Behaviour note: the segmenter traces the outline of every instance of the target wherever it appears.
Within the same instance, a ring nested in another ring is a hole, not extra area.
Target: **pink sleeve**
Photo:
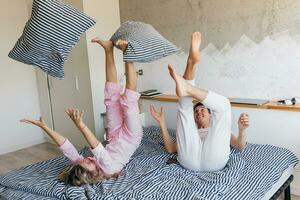
[[[64,143],[60,146],[59,147],[59,148],[62,152],[70,161],[74,163],[75,162],[77,162],[83,159],[83,156],[80,155],[77,150],[73,145],[67,138]]]
[[[90,149],[93,154],[101,166],[103,169],[104,167],[104,171],[108,171],[108,168],[109,170],[111,163],[112,165],[111,157],[109,153],[103,146],[100,142],[94,149]]]

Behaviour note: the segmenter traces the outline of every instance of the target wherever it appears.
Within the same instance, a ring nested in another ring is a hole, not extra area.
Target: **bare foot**
[[[113,49],[113,42],[111,41],[105,41],[98,37],[94,38],[90,41],[93,43],[97,43],[101,45],[104,49],[106,51],[112,51]]]
[[[199,32],[194,32],[191,37],[191,43],[189,53],[188,61],[193,63],[194,64],[198,63],[199,61],[200,63],[200,56],[201,58],[200,49],[199,50],[201,43],[201,33]]]
[[[176,92],[177,96],[181,97],[182,96],[190,96],[189,94],[189,90],[191,86],[185,79],[177,74],[175,70],[172,66],[172,65],[169,64],[168,66],[169,72],[171,76],[174,80],[176,84]]]
[[[120,39],[115,42],[115,46],[121,50],[121,51],[125,52],[127,48],[128,44],[128,41]]]

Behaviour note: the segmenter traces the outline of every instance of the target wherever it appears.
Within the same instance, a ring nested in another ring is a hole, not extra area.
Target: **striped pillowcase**
[[[63,66],[73,46],[77,44],[80,38],[80,35],[96,23],[95,21],[80,11],[68,5],[65,5],[61,0],[33,0],[32,14],[24,29],[23,33],[8,56],[13,59],[26,64],[38,66],[40,68],[49,75],[62,79],[64,78],[64,70]]]
[[[115,42],[119,39],[122,39],[128,41],[128,45],[126,50],[124,53],[123,60],[129,62],[150,62],[170,55],[178,51],[177,47],[161,35],[150,25],[145,23],[140,22],[126,21],[121,26],[114,34],[111,38],[112,41]]]

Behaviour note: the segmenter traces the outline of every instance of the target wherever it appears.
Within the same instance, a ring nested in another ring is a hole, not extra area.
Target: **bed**
[[[124,169],[125,175],[115,180],[108,180],[100,182],[94,185],[86,185],[82,187],[77,187],[67,186],[57,180],[56,175],[68,164],[68,160],[62,156],[35,164],[27,166],[0,176],[0,199],[100,199],[176,199],[211,200],[220,199],[224,200],[241,199],[245,200],[262,199],[276,199],[280,193],[285,190],[288,197],[289,189],[289,185],[292,180],[292,175],[293,167],[299,162],[294,154],[286,149],[268,145],[260,145],[248,143],[246,149],[242,152],[232,149],[229,161],[227,165],[223,170],[216,172],[192,172],[183,168],[177,163],[169,163],[170,158],[175,159],[177,155],[166,153],[163,146],[163,142],[160,136],[160,129],[154,126],[145,128],[142,143],[135,153],[130,161]],[[88,148],[85,148],[79,152],[85,155],[90,155]],[[174,131],[170,132],[174,137]]]

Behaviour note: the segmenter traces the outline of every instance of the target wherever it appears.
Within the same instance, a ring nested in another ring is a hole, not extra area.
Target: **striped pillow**
[[[115,42],[119,39],[122,39],[128,41],[128,45],[123,58],[124,61],[137,62],[148,62],[156,60],[170,55],[178,51],[177,47],[170,42],[161,35],[150,25],[145,23],[140,22],[126,21],[121,26],[114,34],[111,38],[112,41]]]
[[[62,79],[64,78],[64,70],[63,66],[73,46],[75,46],[78,42],[82,33],[95,24],[95,21],[80,11],[68,5],[65,5],[61,0],[33,0],[32,14],[24,29],[23,33],[8,56],[11,58],[26,64],[38,66],[40,68],[45,72],[54,77]]]

